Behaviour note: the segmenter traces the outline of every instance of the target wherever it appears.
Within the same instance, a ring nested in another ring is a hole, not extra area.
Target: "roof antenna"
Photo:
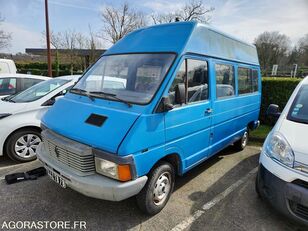
[[[178,18],[177,16],[175,19],[175,22],[179,22],[180,20],[179,16]]]

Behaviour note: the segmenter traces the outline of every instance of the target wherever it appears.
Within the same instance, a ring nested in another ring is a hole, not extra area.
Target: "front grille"
[[[94,157],[92,153],[80,153],[74,152],[70,150],[66,147],[54,142],[43,136],[43,140],[46,150],[53,158],[67,166],[75,170],[76,170],[82,174],[91,174],[95,172],[95,164]]]
[[[294,214],[295,214],[301,218],[307,220],[308,220],[308,207],[305,206],[301,204],[297,203],[293,201],[289,201],[291,210],[292,210]]]

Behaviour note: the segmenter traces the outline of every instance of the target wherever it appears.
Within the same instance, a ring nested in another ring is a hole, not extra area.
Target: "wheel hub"
[[[30,158],[36,155],[36,151],[37,147],[41,141],[41,138],[38,136],[34,134],[27,134],[22,136],[16,141],[15,146],[15,153],[19,156],[23,158]]]
[[[170,173],[166,172],[159,176],[155,184],[153,195],[154,204],[159,205],[163,203],[165,203],[164,202],[168,196],[168,195],[170,192],[171,185],[170,182],[170,177],[171,177]]]

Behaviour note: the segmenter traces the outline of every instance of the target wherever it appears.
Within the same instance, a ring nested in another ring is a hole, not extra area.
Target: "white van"
[[[0,59],[0,73],[7,73],[16,74],[17,71],[16,66],[13,60],[7,59]]]
[[[262,198],[266,199],[278,210],[283,214],[305,225],[308,225],[308,144],[307,140],[308,128],[308,77],[306,77],[297,87],[289,100],[282,113],[280,113],[278,105],[271,104],[266,114],[276,117],[280,116],[275,126],[268,136],[264,144],[261,152],[259,169],[256,181],[256,186],[257,192]]]

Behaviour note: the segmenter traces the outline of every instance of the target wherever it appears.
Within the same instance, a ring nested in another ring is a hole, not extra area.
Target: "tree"
[[[213,7],[207,8],[209,7],[206,7],[202,0],[191,0],[188,2],[181,8],[176,12],[172,12],[164,14],[153,14],[151,17],[153,21],[154,24],[167,23],[173,22],[176,18],[181,21],[195,21],[205,23],[209,23],[211,16],[209,15],[214,9]]]
[[[12,38],[10,33],[6,33],[5,31],[0,28],[0,49],[6,48],[10,46],[10,43]],[[1,27],[1,23],[5,20],[4,19],[1,15],[0,13],[0,25]]]
[[[275,64],[280,64],[280,61],[284,59],[286,57],[287,53],[290,49],[290,40],[287,36],[276,31],[272,31],[274,32],[264,32],[257,37],[254,41],[258,52],[259,60],[261,67],[265,73],[266,73],[271,70],[272,66]]]
[[[304,65],[308,66],[308,34],[307,34],[301,38],[298,43],[299,57],[299,62],[303,64]]]
[[[54,33],[56,32],[51,31],[50,36],[50,42],[52,46],[55,50],[55,60],[54,64],[56,71],[56,76],[59,75],[60,57],[64,59],[70,63],[70,72],[73,73],[73,71],[76,67],[84,70],[98,58],[96,50],[97,48],[101,47],[101,43],[94,34],[89,24],[89,35],[85,35],[81,33],[74,30],[68,30],[61,32]],[[89,49],[90,53],[89,56],[83,56],[79,54],[77,50],[81,50],[82,49]],[[42,32],[43,38],[45,38],[45,32]],[[61,49],[66,50],[63,53]]]
[[[128,3],[124,3],[120,8],[116,8],[112,6],[107,6],[102,10],[101,14],[102,20],[104,24],[103,29],[103,34],[102,38],[114,44],[115,43],[126,35],[134,30],[139,28],[145,26],[144,14],[140,12],[134,10],[129,7]]]
[[[102,47],[102,45],[98,39],[93,32],[91,27],[89,24],[89,38],[87,40],[87,48],[91,51],[90,54],[89,59],[88,61],[90,65],[96,61],[98,57],[95,51],[97,48]]]

